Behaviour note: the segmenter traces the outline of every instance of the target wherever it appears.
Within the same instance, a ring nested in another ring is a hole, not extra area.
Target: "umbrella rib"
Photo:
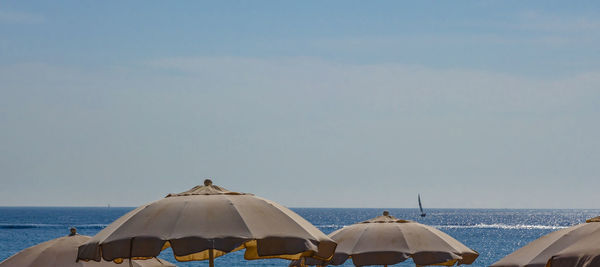
[[[48,250],[52,249],[53,245],[56,245],[56,243],[65,240],[64,239],[60,240],[51,240],[44,243],[47,243],[47,246],[41,250],[38,254],[38,257],[37,257],[30,263],[34,263],[39,260],[39,256],[44,255]],[[67,237],[61,237],[64,238],[69,238]],[[29,249],[34,247],[29,247],[31,248],[26,248]]]
[[[270,207],[277,212],[284,215],[284,216],[282,217],[291,219],[290,221],[295,224],[298,228],[303,230],[304,232],[308,232],[300,223],[295,220],[290,216],[286,213],[285,214],[284,210],[276,205],[276,203],[272,203],[269,201],[265,199],[258,197],[257,198],[257,199],[264,202]],[[312,238],[312,236],[310,233],[309,234]],[[286,207],[280,206],[284,208]]]
[[[450,248],[455,251],[436,251],[439,252],[446,253],[450,254],[451,253],[459,257],[459,259],[454,259],[458,261],[463,259],[463,255],[464,253],[459,250],[451,244],[444,239],[442,238],[433,231],[428,227],[424,227],[425,229],[431,233],[437,238],[450,247]],[[470,250],[472,250],[473,249],[467,248]],[[455,264],[453,263],[451,266],[452,266]]]
[[[348,254],[351,256],[355,254],[354,252],[356,247],[360,242],[360,241],[363,237],[363,236],[366,232],[368,228],[368,225],[363,228],[359,236],[359,238],[357,238],[350,252],[352,253]]]
[[[272,203],[269,201],[262,199],[262,201],[264,201],[272,207],[278,212],[284,215],[285,218],[290,218],[293,223],[297,226],[303,231],[305,232],[312,238],[314,237],[310,231],[302,226],[296,219],[289,215],[294,215],[298,217],[303,220],[305,219],[293,212],[294,211],[289,210],[294,214],[288,214],[281,208],[288,209],[276,203]],[[279,206],[283,208],[278,207]]]
[[[183,206],[178,212],[175,223],[173,224],[174,226],[169,233],[167,240],[163,240],[165,241],[169,241],[172,239],[174,231],[177,229],[177,226],[182,216],[180,215],[182,214],[184,209],[188,206],[189,202],[187,201],[185,201]],[[164,246],[164,243],[163,244]]]
[[[539,257],[547,252],[554,250],[556,246],[552,246],[556,244],[557,244],[566,236],[572,232],[568,232],[566,233],[565,233],[559,237],[553,242],[544,248],[527,263],[528,264],[534,263]],[[555,254],[556,254],[563,250],[571,245],[572,244],[568,244],[568,245],[555,251],[554,253],[548,253],[551,254],[546,261]]]
[[[251,239],[255,239],[254,236],[254,234],[248,225],[245,219],[240,212],[240,211],[232,200],[231,198],[227,198],[227,199],[236,212],[239,216],[239,217],[243,222],[244,226],[249,234]]]
[[[46,247],[38,253],[36,258],[31,261],[31,264],[36,263],[39,261],[40,261],[40,257],[53,248],[52,243],[51,245]],[[46,258],[44,263],[50,262],[55,263],[56,263],[56,257],[54,254],[56,253],[49,253],[49,254],[54,256],[53,259],[53,261],[48,261]],[[55,245],[57,242],[54,243],[54,244]]]
[[[404,244],[405,244],[407,249],[409,250],[407,254],[410,254],[411,258],[414,252],[412,252],[412,248],[409,245],[409,243],[400,224],[396,223],[395,224],[395,225],[400,233],[403,240],[404,240]]]
[[[103,229],[90,240],[92,240],[96,238],[96,236],[100,236],[102,237],[101,238],[97,240],[98,244],[103,243],[108,239],[109,239],[114,235],[115,235],[117,229],[125,224],[139,212],[142,210],[155,203],[156,202],[153,202],[139,207],[127,213],[121,217],[116,220],[105,228]],[[101,252],[101,257],[103,254],[103,252]]]
[[[462,253],[460,251],[446,240],[441,237],[433,231],[426,226],[426,227],[423,228],[425,229],[432,234],[439,240],[443,241],[443,243],[450,247],[450,248],[455,251],[450,251],[455,254],[460,253],[461,255],[459,255],[462,259]],[[440,251],[443,252],[447,252],[445,251]]]
[[[313,234],[310,229],[305,228],[300,222],[305,221],[303,222],[307,222],[309,226],[311,226],[318,231],[320,231],[314,226],[304,218],[293,211],[280,204],[258,197],[258,199],[260,199],[268,204],[273,207],[280,213],[282,213],[286,218],[290,218],[292,222],[305,232],[312,238],[316,237]],[[287,210],[291,212],[291,214],[286,213],[285,210]]]

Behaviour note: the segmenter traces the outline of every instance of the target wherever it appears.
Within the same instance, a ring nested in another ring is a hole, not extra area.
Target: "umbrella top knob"
[[[205,179],[203,186],[197,186],[187,191],[176,194],[172,193],[167,195],[166,198],[171,197],[183,196],[202,195],[253,195],[251,194],[243,193],[230,191],[226,189],[212,184],[212,181],[209,179]]]
[[[74,227],[72,227],[68,230],[70,230],[70,232],[69,236],[73,236],[77,235],[77,229]]]
[[[390,215],[389,211],[385,210],[386,211],[383,211],[382,215],[366,221],[360,222],[363,223],[412,223],[413,221],[399,219],[394,217],[391,215]]]

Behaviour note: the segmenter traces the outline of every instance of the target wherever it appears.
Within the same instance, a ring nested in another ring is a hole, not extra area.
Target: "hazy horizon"
[[[581,211],[599,210],[600,212],[600,208],[509,208],[484,208],[486,207],[478,208],[471,208],[451,207],[445,208],[427,207],[423,210],[427,213],[425,214],[432,215],[431,211],[440,210],[550,210],[583,210]],[[414,210],[419,213],[418,205],[417,207],[301,207],[289,206],[286,208],[293,209],[369,209],[385,211],[386,210]],[[111,206],[110,207],[104,206],[0,206],[0,208],[103,208],[107,209],[114,208],[129,208],[134,209],[140,206]],[[392,216],[395,214],[391,214]]]

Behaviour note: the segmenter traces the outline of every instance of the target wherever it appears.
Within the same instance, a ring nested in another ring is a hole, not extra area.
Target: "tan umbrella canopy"
[[[389,215],[388,211],[384,211],[383,215],[366,221],[348,226],[333,232],[329,236],[339,244],[332,260],[328,262],[322,262],[306,259],[306,264],[315,265],[341,265],[350,257],[355,266],[378,265],[393,265],[412,257],[415,264],[420,266],[431,265],[442,265],[451,266],[455,264],[472,264],[479,254],[443,232],[435,228],[415,222],[406,220],[401,220]],[[291,266],[302,266],[300,262],[296,261]]]
[[[582,238],[572,245],[568,247],[551,257],[546,266],[549,267],[591,267],[600,266],[600,231],[597,230],[587,236]],[[600,225],[600,216],[586,221],[588,225],[592,225],[596,226],[596,229],[599,229],[598,225]]]
[[[554,255],[548,262],[546,266],[549,267],[593,267],[600,266],[600,236],[597,234],[583,239],[575,244]]]
[[[245,259],[260,259],[271,258],[298,259],[302,257],[312,257],[320,259],[330,259],[336,247],[336,243],[307,221],[292,211],[272,201],[249,194],[230,191],[212,184],[211,180],[206,180],[203,186],[198,186],[180,194],[170,194],[162,199],[142,206],[126,214],[108,226],[79,248],[78,259],[99,261],[103,260],[119,262],[126,258],[140,259],[157,256],[163,250],[171,246],[175,257],[178,261],[209,260],[212,267],[214,258],[238,250],[245,249]]]
[[[532,242],[510,254],[497,262],[491,265],[491,267],[538,267],[550,266],[555,267],[596,266],[600,266],[600,262],[598,258],[600,255],[600,216],[589,220],[584,223],[550,233]]]
[[[113,262],[101,261],[103,262],[76,262],[78,247],[92,237],[76,234],[51,240],[28,248],[8,258],[0,263],[0,267],[124,267],[129,265],[123,264],[117,264]],[[131,262],[131,266],[138,267],[174,267],[176,266],[162,259],[150,259],[152,260],[138,261],[135,260]]]

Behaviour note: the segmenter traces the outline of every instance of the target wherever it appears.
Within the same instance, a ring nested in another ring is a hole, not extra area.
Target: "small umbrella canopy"
[[[339,244],[333,258],[330,262],[316,261],[307,258],[305,264],[316,265],[341,265],[350,257],[356,266],[377,265],[394,265],[411,257],[415,264],[423,266],[428,265],[442,265],[451,266],[455,264],[472,264],[479,254],[436,228],[411,221],[398,219],[392,216],[386,211],[383,215],[363,222],[348,226],[333,232],[329,236]],[[299,261],[295,261],[292,266],[300,266]]]
[[[78,258],[85,260],[103,260],[119,262],[126,258],[138,258],[155,257],[164,249],[171,247],[177,261],[210,260],[211,266],[214,258],[238,250],[245,249],[245,259],[283,258],[288,259],[298,259],[302,257],[312,257],[330,260],[337,244],[307,221],[292,211],[272,201],[249,194],[233,192],[214,185],[210,180],[206,180],[204,186],[198,186],[180,194],[169,194],[165,198],[142,206],[126,214],[108,226],[79,248]]]
[[[585,255],[583,250],[575,250],[582,246],[585,248],[593,248],[592,244],[596,242],[595,248],[600,248],[598,240],[600,240],[600,219],[595,218],[587,221],[586,223],[577,225],[550,233],[532,242],[510,254],[497,262],[491,265],[491,267],[543,267],[547,265],[552,257],[556,255],[562,255],[554,258],[556,262],[550,266],[598,266],[596,265],[580,265],[570,264],[564,265],[558,263],[560,262],[568,262],[573,263],[571,260],[575,259],[573,252],[580,256]]]
[[[76,234],[51,240],[28,248],[8,258],[0,263],[0,267],[125,267],[129,264],[117,264],[113,262],[101,261],[103,262],[76,262],[78,247],[92,237]],[[173,267],[176,266],[164,260],[154,259],[139,261],[135,260],[131,262],[133,267]]]

